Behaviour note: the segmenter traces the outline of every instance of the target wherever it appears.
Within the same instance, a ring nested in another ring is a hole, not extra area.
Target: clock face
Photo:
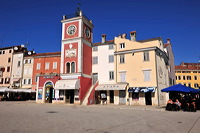
[[[90,38],[90,32],[89,28],[86,27],[85,30],[85,34],[87,38]]]
[[[76,26],[74,25],[70,25],[67,29],[67,31],[66,31],[68,35],[74,35],[76,31]]]

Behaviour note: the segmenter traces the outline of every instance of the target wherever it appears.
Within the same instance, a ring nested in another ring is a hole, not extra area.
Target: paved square
[[[70,105],[39,104],[32,101],[18,102],[13,101],[13,102],[6,101],[4,102],[0,102],[0,133],[173,133],[171,132],[180,133],[200,133],[200,111],[195,112],[182,112],[184,111],[174,112],[164,111],[164,109],[159,107],[145,106],[134,106],[106,105],[94,105],[90,106]]]

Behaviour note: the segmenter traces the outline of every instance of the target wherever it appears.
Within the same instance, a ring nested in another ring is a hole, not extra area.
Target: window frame
[[[120,64],[126,63],[125,62],[125,54],[121,54],[120,57]]]
[[[114,80],[114,71],[109,71],[109,80]]]
[[[144,51],[143,54],[143,61],[150,61],[149,51]]]

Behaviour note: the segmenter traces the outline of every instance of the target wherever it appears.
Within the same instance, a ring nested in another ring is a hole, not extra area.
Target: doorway
[[[45,101],[45,103],[52,103],[53,92],[53,88],[50,88],[46,87]]]
[[[119,104],[124,105],[126,104],[126,94],[125,90],[120,90],[119,93]]]
[[[146,105],[152,105],[152,99],[151,92],[146,92],[145,95],[145,99]]]
[[[110,90],[110,103],[114,103],[114,90]]]
[[[74,102],[74,90],[66,90],[65,94],[66,92],[66,103],[68,103],[73,104]]]

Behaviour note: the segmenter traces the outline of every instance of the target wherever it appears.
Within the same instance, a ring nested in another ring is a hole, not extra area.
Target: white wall
[[[115,83],[115,80],[109,80],[109,71],[114,71],[114,62],[110,63],[109,62],[109,55],[114,55],[114,49],[109,49],[109,45],[110,44],[106,45],[103,44],[98,46],[98,51],[93,51],[92,54],[93,58],[94,56],[98,56],[98,64],[93,64],[92,69],[92,73],[98,73],[98,76],[99,84],[111,84]]]

